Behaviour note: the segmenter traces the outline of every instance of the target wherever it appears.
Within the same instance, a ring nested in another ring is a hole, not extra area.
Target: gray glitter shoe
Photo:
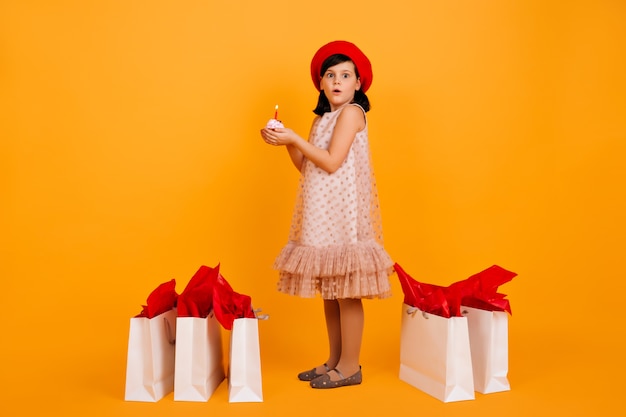
[[[361,384],[362,380],[362,374],[360,366],[358,371],[353,375],[347,378],[343,376],[341,372],[336,369],[332,370],[338,374],[341,379],[333,382],[328,374],[326,374],[318,377],[310,382],[310,386],[313,388],[322,389],[326,389],[342,387],[356,385]]]
[[[298,379],[302,381],[312,381],[312,380],[326,374],[318,374],[316,371],[316,367],[311,370],[302,372],[298,374]],[[328,365],[325,362],[323,365],[327,373],[331,370]]]

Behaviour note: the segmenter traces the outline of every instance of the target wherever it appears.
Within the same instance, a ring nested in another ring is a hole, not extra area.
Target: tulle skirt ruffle
[[[374,241],[346,245],[322,247],[303,246],[290,241],[281,251],[274,264],[274,269],[279,270],[279,280],[277,286],[279,291],[287,294],[308,298],[315,297],[318,293],[324,299],[359,298],[388,298],[391,294],[389,277],[393,272],[393,262],[382,246]]]

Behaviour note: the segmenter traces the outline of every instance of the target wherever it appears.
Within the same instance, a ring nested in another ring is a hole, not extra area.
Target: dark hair
[[[348,56],[341,54],[333,54],[324,61],[321,67],[319,76],[323,77],[328,68],[344,62],[353,62]],[[319,94],[317,106],[313,111],[316,115],[322,116],[324,113],[332,111],[331,110],[330,104],[322,89]],[[360,89],[355,92],[353,102],[361,106],[364,110],[366,112],[370,110],[370,105],[369,100],[365,93]],[[360,78],[359,72],[355,64],[355,75]]]

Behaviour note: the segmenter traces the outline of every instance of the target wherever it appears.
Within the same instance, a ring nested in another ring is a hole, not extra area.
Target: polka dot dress
[[[309,298],[319,294],[325,299],[350,298],[384,298],[390,296],[389,277],[393,270],[393,262],[383,247],[382,228],[376,185],[371,164],[366,122],[365,128],[357,134],[346,159],[338,170],[330,174],[305,159],[303,165],[288,243],[277,258],[273,267],[280,272],[278,291]],[[315,119],[309,139],[316,146],[325,149],[329,147],[333,131],[343,107]]]

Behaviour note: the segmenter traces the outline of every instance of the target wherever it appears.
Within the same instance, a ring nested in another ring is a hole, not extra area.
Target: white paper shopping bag
[[[207,318],[185,317],[177,317],[176,340],[174,400],[177,401],[187,401],[206,402],[225,378],[222,345],[221,327],[212,313]]]
[[[467,318],[463,317],[455,317],[447,318],[423,312],[415,308],[403,303],[401,326],[400,367],[399,378],[426,393],[444,402],[471,400],[475,399],[473,380]]]
[[[508,314],[503,311],[489,311],[470,307],[462,306],[463,313],[468,321],[469,334],[475,390],[484,394],[511,390],[507,376],[508,372]]]
[[[127,357],[127,366],[125,392],[125,401],[156,402],[172,391],[174,387],[175,343],[176,325],[176,309],[172,309],[151,319],[144,317],[135,317],[130,319],[130,326]]]
[[[254,318],[239,318],[234,320],[233,327],[231,333],[229,367],[229,402],[263,402],[261,366],[258,324],[258,319]]]

